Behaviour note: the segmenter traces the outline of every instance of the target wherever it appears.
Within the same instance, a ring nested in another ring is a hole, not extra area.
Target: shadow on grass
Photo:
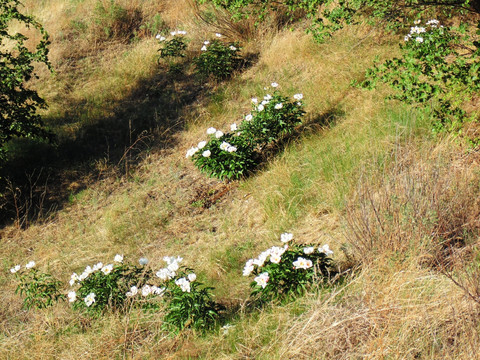
[[[28,226],[30,222],[40,219],[62,208],[72,196],[107,175],[117,177],[128,175],[130,170],[136,166],[148,151],[171,148],[176,145],[175,134],[185,128],[185,116],[189,107],[195,103],[205,101],[215,93],[215,87],[201,84],[195,76],[182,71],[169,71],[168,67],[164,67],[153,77],[140,83],[128,96],[121,100],[107,105],[111,110],[106,117],[99,109],[101,104],[82,102],[68,104],[68,108],[61,116],[45,118],[45,122],[58,128],[58,140],[56,146],[37,140],[20,139],[11,143],[9,148],[10,158],[0,171],[0,210],[0,226],[15,223],[21,227]]]

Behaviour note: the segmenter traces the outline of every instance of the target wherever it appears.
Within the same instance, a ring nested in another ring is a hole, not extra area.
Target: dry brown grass
[[[379,96],[349,89],[350,79],[360,77],[375,55],[385,58],[394,50],[386,43],[372,51],[372,46],[381,41],[378,34],[365,26],[340,33],[329,43],[320,46],[299,30],[283,32],[267,27],[253,31],[249,22],[234,25],[217,13],[223,24],[212,26],[195,22],[186,1],[122,1],[117,2],[128,9],[139,9],[143,17],[159,11],[170,28],[182,27],[199,40],[218,31],[255,40],[246,44],[249,51],[260,51],[259,62],[230,83],[204,85],[216,96],[214,102],[203,96],[178,112],[179,120],[187,122],[187,130],[171,134],[172,149],[151,150],[128,176],[98,161],[98,167],[105,166],[105,177],[89,180],[87,190],[77,191],[80,186],[69,185],[75,190],[71,202],[48,221],[22,229],[7,227],[1,231],[0,253],[4,254],[0,301],[6,305],[0,309],[0,358],[89,358],[241,359],[474,358],[479,344],[477,308],[464,296],[464,292],[447,278],[423,266],[433,237],[456,240],[465,232],[475,234],[478,215],[476,160],[454,154],[454,144],[414,149],[421,141],[405,145],[379,110]],[[64,304],[45,310],[21,311],[21,298],[15,295],[8,268],[13,264],[34,259],[40,267],[67,282],[71,273],[97,261],[106,261],[121,252],[132,262],[145,255],[154,269],[161,265],[163,255],[182,255],[187,266],[194,267],[201,279],[216,287],[216,300],[243,309],[231,322],[236,326],[227,334],[220,333],[201,338],[189,332],[171,338],[161,330],[161,314],[143,314],[132,310],[125,315],[109,314],[96,320],[72,311]],[[91,94],[98,94],[100,106],[91,108],[103,115],[111,114],[136,85],[159,71],[155,63],[156,44],[151,35],[140,35],[138,42],[128,43],[124,39],[87,41],[97,36],[78,38],[67,32],[76,16],[91,16],[95,1],[72,2],[45,1],[38,15],[53,36],[52,60],[64,72],[42,84],[42,90],[52,102],[52,112],[60,111],[70,103],[86,101]],[[204,139],[206,126],[226,127],[250,110],[250,97],[275,80],[287,94],[304,92],[308,113],[307,136],[299,138],[279,157],[248,181],[226,184],[202,176],[184,155],[188,148]],[[244,261],[278,241],[280,230],[294,231],[297,241],[332,245],[338,259],[342,240],[342,207],[336,203],[341,194],[352,195],[347,234],[365,266],[330,293],[311,294],[291,304],[250,312],[243,307],[248,293],[248,280],[240,276]],[[394,161],[386,161],[385,170],[374,172],[376,156],[396,151]],[[328,126],[319,120],[327,112],[338,122]],[[359,186],[353,179],[363,167],[369,169]],[[26,0],[27,6],[38,11],[37,2]]]
[[[451,151],[451,146],[446,145],[424,150],[419,153],[417,146],[406,148],[398,147],[394,155],[395,159],[391,167],[376,175],[360,179],[356,194],[352,197],[347,210],[348,236],[355,257],[362,263],[372,261],[378,254],[388,252],[402,257],[422,254],[437,260],[450,247],[463,246],[477,239],[479,234],[479,225],[478,218],[480,211],[478,196],[478,173],[475,167],[471,167],[471,160],[476,162],[478,157],[475,153],[464,155]],[[431,258],[424,261],[432,263]]]
[[[282,344],[279,358],[320,359],[356,359],[360,358],[377,359],[450,359],[467,358],[476,359],[479,355],[477,350],[480,339],[478,331],[477,308],[463,296],[462,292],[451,283],[445,277],[419,269],[414,265],[395,263],[378,255],[375,265],[364,269],[345,287],[324,298],[319,299],[309,304],[309,310],[296,319],[291,321],[285,337],[278,341]]]

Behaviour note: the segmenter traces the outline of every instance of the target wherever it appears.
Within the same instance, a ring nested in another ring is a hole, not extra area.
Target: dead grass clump
[[[386,359],[440,359],[477,358],[476,353],[480,338],[478,332],[478,312],[446,278],[416,269],[412,262],[407,266],[397,263],[394,267],[390,262],[386,261],[379,266],[366,268],[344,288],[339,289],[327,297],[312,299],[305,313],[294,319],[290,319],[288,330],[283,335],[279,358],[312,359]]]
[[[446,249],[465,245],[479,235],[479,224],[480,203],[477,196],[479,189],[479,176],[472,167],[464,166],[465,160],[436,148],[428,154],[399,149],[395,155],[393,165],[374,177],[362,178],[358,186],[357,192],[347,207],[347,239],[353,249],[353,255],[360,262],[368,262],[382,253],[394,253],[401,256],[425,254],[436,257],[446,255]]]

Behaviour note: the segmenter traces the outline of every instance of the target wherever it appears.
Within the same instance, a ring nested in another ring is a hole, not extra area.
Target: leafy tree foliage
[[[480,0],[474,0],[278,0],[274,1],[270,0],[196,0],[200,3],[210,3],[217,7],[223,8],[229,11],[234,19],[253,17],[259,22],[263,20],[268,13],[277,11],[287,15],[292,20],[304,16],[311,19],[311,24],[307,31],[311,33],[317,41],[321,41],[346,24],[353,23],[365,19],[374,23],[380,20],[385,23],[387,28],[397,27],[407,18],[412,17],[424,12],[443,12],[445,16],[449,16],[456,12],[469,11],[480,12]]]
[[[14,137],[38,137],[52,140],[52,134],[45,130],[43,123],[36,110],[40,108],[46,108],[46,104],[36,91],[27,88],[26,83],[35,75],[33,66],[37,63],[45,63],[50,69],[50,64],[47,57],[49,44],[48,35],[42,26],[31,16],[22,14],[19,8],[22,4],[17,0],[0,0],[0,125],[0,161],[5,155],[5,143]],[[21,33],[12,31],[12,25],[20,25],[27,29],[33,29],[41,33],[41,38],[34,50],[30,50],[26,43],[29,38]]]

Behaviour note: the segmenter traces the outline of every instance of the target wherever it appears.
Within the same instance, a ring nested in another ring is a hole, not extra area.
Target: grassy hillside
[[[48,126],[58,134],[58,146],[31,141],[10,143],[11,157],[4,171],[9,173],[12,185],[4,204],[7,223],[1,230],[0,321],[0,358],[185,359],[359,359],[479,359],[478,282],[478,189],[480,177],[478,153],[453,136],[433,134],[430,112],[385,99],[390,90],[384,86],[372,92],[350,86],[353,80],[361,80],[377,55],[382,60],[398,53],[398,37],[364,25],[347,27],[320,45],[304,32],[305,23],[298,22],[282,30],[274,19],[255,29],[251,20],[234,25],[223,13],[203,12],[188,1],[115,1],[124,11],[116,18],[109,1],[25,1],[25,8],[42,22],[52,37],[51,56],[55,74],[39,68],[40,78],[32,83],[51,106],[43,115]],[[98,318],[75,310],[65,301],[45,309],[24,310],[10,267],[34,260],[38,269],[49,272],[67,285],[73,271],[80,273],[87,264],[110,261],[117,253],[136,263],[140,257],[148,257],[151,269],[161,268],[163,256],[182,256],[186,265],[193,268],[202,282],[212,286],[215,300],[226,307],[222,327],[203,335],[188,329],[175,336],[162,329],[163,309],[152,313],[133,308],[126,312],[107,312]],[[226,129],[251,111],[251,97],[260,96],[275,81],[283,94],[304,93],[306,118],[284,145],[273,150],[255,173],[240,181],[222,181],[206,177],[184,155],[190,147],[205,139],[206,128]],[[299,243],[329,244],[342,279],[327,287],[316,287],[294,301],[253,308],[248,300],[250,279],[241,275],[246,261],[277,242],[283,232],[291,232]],[[199,79],[188,65],[204,40],[218,32],[242,43],[242,55],[248,59],[230,80]],[[166,60],[158,58],[159,41],[154,36],[183,28],[191,38],[181,74],[173,70]],[[200,20],[208,14],[217,16],[217,24]]]

